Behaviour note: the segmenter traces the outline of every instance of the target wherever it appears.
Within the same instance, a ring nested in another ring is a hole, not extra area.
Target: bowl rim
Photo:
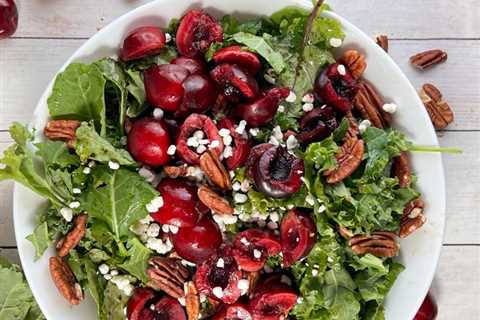
[[[61,67],[60,67],[46,87],[39,99],[33,113],[33,117],[29,125],[36,127],[47,119],[41,119],[40,114],[42,110],[43,106],[42,102],[47,100],[50,95],[56,76],[65,69],[68,65],[77,60],[85,50],[92,42],[96,42],[103,34],[115,29],[124,20],[138,12],[146,10],[151,7],[155,7],[159,3],[171,1],[172,0],[154,0],[127,12],[116,18],[84,42],[80,47],[75,50]],[[442,225],[439,231],[441,233],[439,243],[436,244],[433,255],[435,261],[431,263],[433,270],[424,283],[422,290],[425,295],[416,299],[416,309],[411,311],[411,319],[415,315],[416,311],[420,306],[432,282],[437,268],[445,234],[446,206],[445,181],[445,174],[442,157],[438,158],[440,169],[438,173],[440,187],[443,191],[439,196],[441,212],[440,216]],[[352,30],[363,38],[364,44],[384,56],[389,64],[402,79],[404,83],[408,84],[408,89],[418,105],[424,105],[413,86],[406,76],[390,55],[377,45],[372,38],[367,36],[361,29],[357,27],[344,17],[332,11],[327,11],[322,14],[340,21],[343,26]],[[25,240],[20,237],[17,214],[21,191],[22,186],[15,182],[13,190],[13,219],[16,242],[21,263],[25,265],[26,258],[32,260],[34,257],[25,252],[19,241]],[[426,132],[431,136],[434,146],[439,146],[438,139],[431,123],[427,122]],[[291,0],[298,6],[305,8],[312,8],[312,3],[307,0]],[[29,284],[35,283],[34,279],[29,276],[28,270],[25,270],[25,276]],[[37,130],[35,139],[38,139],[41,135],[40,130]],[[427,112],[424,107],[420,109],[423,114],[428,116]],[[43,306],[39,304],[43,312]]]

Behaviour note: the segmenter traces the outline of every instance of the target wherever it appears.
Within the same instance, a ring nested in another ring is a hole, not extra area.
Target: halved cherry
[[[302,159],[292,154],[285,148],[281,146],[274,146],[264,152],[260,157],[257,163],[254,173],[254,182],[258,190],[267,195],[274,198],[282,198],[287,197],[300,190],[303,183],[302,179],[304,171],[304,164]]]
[[[247,306],[241,303],[237,303],[230,305],[223,305],[218,312],[214,315],[212,320],[252,320],[252,317],[250,312]]]
[[[182,117],[194,113],[201,113],[206,111],[213,106],[217,98],[217,91],[216,86],[212,79],[208,75],[198,74],[193,74],[186,78],[182,85],[184,89],[184,94],[182,102],[179,109],[175,114],[176,117]]]
[[[143,288],[139,287],[134,290],[133,294],[128,301],[127,308],[127,318],[130,320],[142,320],[146,317],[145,313],[142,318],[142,311],[146,310],[150,310],[150,305],[157,297],[156,292],[151,289],[147,288]]]
[[[15,33],[18,25],[18,12],[16,4],[13,0],[5,0],[0,2],[0,40],[8,37]]]
[[[413,320],[435,320],[437,316],[438,312],[438,307],[436,303],[430,293],[428,293],[423,302],[420,308],[415,316]]]
[[[199,114],[192,114],[187,117],[181,127],[176,141],[177,153],[184,161],[190,164],[199,164],[200,155],[186,144],[188,139],[196,130],[202,130],[210,141],[219,141],[218,146],[211,148],[219,157],[224,148],[223,141],[214,122],[208,116]]]
[[[244,165],[249,155],[250,151],[250,142],[245,130],[245,132],[241,134],[237,132],[234,123],[231,119],[225,117],[218,122],[218,128],[220,129],[224,128],[229,130],[231,135],[233,139],[232,146],[233,150],[232,152],[232,156],[226,159],[225,162],[229,170],[233,170]]]
[[[233,255],[240,269],[250,272],[260,271],[263,267],[267,258],[280,253],[282,248],[278,238],[272,233],[258,229],[248,229],[236,235],[234,243]]]
[[[144,26],[138,28],[134,30],[124,39],[123,46],[120,53],[120,58],[124,61],[128,61],[137,59],[141,58],[158,53],[165,45],[165,35],[163,31],[157,27],[151,26]]]
[[[317,230],[314,222],[310,215],[297,209],[293,209],[282,220],[280,228],[280,233],[283,256],[283,262],[285,267],[288,267],[295,262],[308,255],[308,254],[315,244]]]
[[[217,42],[223,42],[223,31],[221,26],[212,16],[201,10],[189,10],[181,19],[176,35],[176,40],[177,48],[180,54],[189,57],[198,57],[207,51],[212,43]]]
[[[298,295],[292,288],[281,283],[277,283],[267,290],[256,291],[249,303],[249,308],[252,314],[254,320],[278,320],[285,319],[290,311],[296,303]]]
[[[261,68],[261,63],[259,59],[257,54],[247,50],[247,49],[237,45],[233,45],[228,47],[220,49],[213,55],[213,59],[216,64],[220,64],[224,63],[231,64],[235,64],[241,67],[248,72],[254,76]]]
[[[344,113],[352,109],[353,105],[352,101],[359,89],[358,84],[356,80],[344,66],[336,63],[330,65],[321,72],[320,72],[315,81],[314,88],[317,98],[324,103],[332,106],[338,110]]]
[[[189,75],[189,71],[182,66],[171,64],[163,64],[150,67],[144,73],[144,82],[147,101],[154,106],[169,111],[175,111],[180,107],[184,94],[184,88],[182,84]]]
[[[182,56],[180,56],[175,58],[171,61],[171,64],[175,64],[183,67],[187,69],[190,73],[191,74],[196,74],[198,73],[203,74],[207,73],[207,67],[203,60]]]
[[[221,301],[224,303],[231,304],[236,302],[242,294],[241,290],[238,286],[239,280],[241,280],[243,276],[243,272],[238,269],[238,266],[234,258],[228,254],[221,254],[221,253],[210,258],[197,267],[197,270],[195,276],[195,283],[199,292]],[[218,262],[221,258],[221,263]]]
[[[251,149],[245,164],[246,170],[248,177],[253,180],[256,172],[257,168],[258,161],[263,154],[269,149],[273,147],[273,145],[268,143],[264,143],[255,146]]]
[[[197,196],[197,187],[182,179],[171,179],[167,178],[162,180],[157,187],[157,189],[163,198],[164,204],[157,212],[151,214],[152,218],[159,223],[164,224],[173,225],[179,227],[191,227],[195,225],[200,218],[202,211],[202,205]]]
[[[253,127],[257,127],[265,124],[271,121],[274,117],[278,109],[280,102],[285,99],[289,95],[290,91],[288,88],[272,88],[262,94],[262,96],[253,102],[245,104],[240,105],[236,107],[235,112],[240,118],[245,120],[249,125]]]
[[[301,118],[300,123],[301,132],[295,137],[303,143],[307,143],[315,141],[320,141],[326,138],[338,127],[338,123],[335,117],[335,113],[332,107],[326,106],[320,108],[316,108],[309,112],[305,113],[305,115]]]
[[[178,300],[168,296],[164,296],[155,304],[154,309],[154,320],[187,320],[185,312]],[[142,318],[138,320],[143,320]]]
[[[211,76],[221,89],[223,94],[229,102],[237,103],[241,101],[250,101],[254,99],[258,96],[259,92],[257,81],[248,73],[238,66],[224,63],[217,66],[210,72]]]
[[[221,231],[219,230],[218,225],[208,216],[204,216],[197,224],[192,227],[188,227],[180,228],[177,233],[171,236],[172,242],[176,253],[181,257],[187,260],[198,264],[215,254],[217,250],[223,242]]]
[[[127,146],[129,151],[136,160],[144,164],[151,166],[158,166],[166,164],[171,157],[166,153],[171,143],[167,125],[161,120],[150,118],[143,118],[133,122],[132,127],[128,134],[127,141]]]

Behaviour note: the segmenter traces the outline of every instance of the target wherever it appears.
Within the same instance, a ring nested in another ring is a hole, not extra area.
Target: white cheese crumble
[[[146,231],[147,236],[150,237],[155,238],[159,236],[161,228],[160,227],[157,223],[153,223],[149,225]]]
[[[223,258],[219,258],[217,261],[216,266],[217,268],[221,268],[223,269],[225,265],[224,263],[224,259]]]
[[[386,112],[392,114],[396,112],[398,107],[397,106],[396,104],[392,103],[387,103],[382,106],[382,109]]]
[[[109,168],[113,170],[118,170],[120,168],[120,164],[114,161],[109,161],[108,164]]]
[[[160,108],[155,108],[153,111],[153,117],[156,119],[162,119],[164,115],[164,111]]]
[[[358,128],[359,128],[360,133],[364,133],[365,132],[367,128],[371,126],[371,122],[368,120],[362,120],[359,124]]]
[[[305,200],[309,205],[313,206],[315,203],[315,198],[310,194],[308,194],[305,199]]]
[[[247,123],[245,120],[241,120],[238,125],[235,129],[235,133],[236,131],[238,134],[242,134],[246,131],[245,130]]]
[[[302,98],[302,102],[307,103],[313,103],[314,101],[314,95],[312,93],[309,93],[305,94]]]
[[[81,194],[81,192],[82,192],[80,188],[73,188],[72,191],[74,194]]]
[[[192,136],[187,139],[187,146],[196,148],[197,147],[200,145],[199,141],[196,137]]]
[[[176,146],[174,145],[170,145],[167,150],[167,154],[170,155],[174,156],[173,155],[175,154],[176,150]]]
[[[237,181],[233,183],[232,186],[233,191],[239,191],[241,187],[241,186],[240,182]]]
[[[237,284],[238,289],[240,289],[242,295],[246,294],[248,292],[249,288],[249,281],[246,279],[240,279]]]
[[[290,103],[292,103],[296,101],[296,94],[292,91],[290,91],[290,92],[286,99],[284,100]]]
[[[274,212],[270,213],[269,217],[271,221],[276,222],[278,222],[280,219],[280,217],[278,213],[277,212]]]
[[[165,33],[165,43],[169,43],[172,39],[172,37],[169,33]]]
[[[204,132],[202,130],[198,130],[194,132],[193,137],[194,137],[198,140],[203,139],[204,137]]]
[[[91,172],[91,168],[90,167],[86,167],[83,169],[83,173],[86,174],[90,174]]]
[[[220,143],[218,140],[212,140],[210,144],[209,143],[209,148],[215,148],[219,147]]]
[[[220,299],[222,298],[224,294],[223,293],[223,289],[221,287],[217,286],[218,287],[214,287],[212,290],[213,295]]]
[[[70,203],[69,206],[71,209],[75,209],[80,207],[80,202],[76,201],[74,201]]]
[[[248,199],[247,195],[240,193],[235,193],[234,196],[234,202],[237,203],[242,204],[240,203],[245,203]]]
[[[312,276],[314,276],[314,277],[318,275],[319,271],[316,269],[312,269]]]
[[[284,113],[285,111],[285,107],[283,105],[279,105],[277,111],[277,112]]]
[[[343,40],[338,38],[332,37],[334,38],[330,38],[329,43],[331,46],[336,48],[341,46],[343,41],[341,41]]]
[[[249,131],[250,135],[254,137],[257,136],[260,130],[257,128],[253,128],[249,129]]]
[[[179,303],[183,306],[187,305],[186,304],[186,300],[185,297],[180,297],[177,299]]]
[[[219,130],[219,135],[222,137],[224,137],[228,135],[229,137],[230,133],[230,130],[226,129],[227,128],[223,128]]]
[[[99,272],[103,275],[107,274],[108,273],[110,269],[108,265],[104,264],[101,264],[98,268]]]
[[[271,221],[267,223],[267,227],[270,229],[274,230],[278,228],[278,224],[276,222],[272,221]]]
[[[206,145],[200,145],[196,148],[196,152],[199,154],[202,154],[208,149],[204,146]]]
[[[60,213],[64,219],[68,222],[72,221],[73,215],[73,210],[70,208],[65,207],[60,209]]]
[[[226,145],[223,152],[223,157],[226,159],[232,156],[233,154],[233,148],[231,146],[227,145]]]
[[[245,179],[246,180],[242,181],[241,185],[240,190],[245,193],[249,191],[250,187],[250,183],[249,180]]]
[[[299,145],[298,141],[294,135],[289,135],[286,141],[286,146],[288,150],[292,150],[298,147]]]
[[[314,107],[313,103],[304,103],[302,106],[302,110],[305,112],[309,112],[313,110],[314,108]]]
[[[257,250],[259,249],[255,249],[254,248],[253,253],[254,258],[259,259],[260,259],[262,255],[261,251]]]

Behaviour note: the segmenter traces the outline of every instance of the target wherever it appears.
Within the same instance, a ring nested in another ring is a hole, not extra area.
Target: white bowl
[[[386,304],[386,319],[391,320],[407,320],[412,319],[427,292],[435,271],[442,243],[445,213],[444,175],[440,154],[413,154],[412,159],[413,166],[418,176],[419,187],[427,204],[426,213],[429,222],[419,231],[407,239],[401,241],[402,250],[399,259],[406,267],[389,294]],[[135,27],[147,24],[165,26],[171,18],[178,18],[188,9],[200,6],[216,16],[226,13],[234,14],[240,17],[270,14],[288,5],[297,5],[307,8],[311,7],[311,1],[295,0],[200,0],[193,3],[189,0],[157,0],[136,9],[117,19],[100,31],[77,50],[65,64],[63,68],[73,61],[91,62],[102,57],[115,55],[125,35]],[[403,130],[416,144],[438,145],[436,135],[426,112],[415,90],[393,60],[366,35],[339,15],[328,12],[327,15],[340,21],[343,25],[346,35],[344,47],[358,47],[366,54],[368,65],[365,75],[389,101],[394,102],[400,107],[395,115],[395,126]],[[33,246],[24,238],[35,228],[35,215],[43,200],[20,185],[16,185],[14,195],[14,216],[15,232],[20,256],[25,273],[34,295],[47,319],[54,320],[95,319],[95,307],[90,298],[77,307],[70,307],[60,295],[51,281],[48,269],[48,257],[54,254],[53,248],[49,250],[42,258],[35,262]],[[51,82],[39,101],[34,114],[34,127],[43,128],[48,117],[47,99],[51,92]]]

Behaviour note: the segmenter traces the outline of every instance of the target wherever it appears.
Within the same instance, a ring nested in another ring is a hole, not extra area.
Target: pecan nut
[[[260,280],[260,272],[258,271],[254,271],[256,272],[250,272],[247,274],[247,278],[249,282],[249,286],[248,293],[249,295],[253,293],[259,280]]]
[[[200,186],[198,189],[197,194],[201,202],[210,209],[214,212],[220,214],[226,214],[230,215],[234,213],[234,209],[230,206],[229,202],[214,191],[209,188],[205,186]]]
[[[65,257],[71,250],[75,248],[84,236],[86,231],[87,218],[88,218],[86,214],[80,214],[75,217],[73,222],[73,226],[62,240],[57,244],[58,248],[57,253],[59,257]]]
[[[350,111],[345,114],[345,118],[348,120],[348,124],[349,126],[347,130],[346,134],[344,138],[345,139],[355,138],[358,137],[359,131],[359,129],[357,121],[351,112],[352,111]]]
[[[452,111],[450,107],[447,102],[442,99],[442,95],[438,88],[431,84],[427,83],[422,86],[420,93],[420,97],[428,113],[433,125],[434,125],[435,129],[443,129],[450,124],[454,120],[454,116]]]
[[[185,165],[177,166],[164,166],[164,172],[169,178],[173,178],[174,179],[180,177],[185,177],[187,176],[188,168],[186,164]]]
[[[348,229],[344,227],[340,226],[338,226],[338,231],[341,236],[345,239],[347,240],[353,237],[354,236],[352,232]]]
[[[74,120],[50,120],[44,129],[44,134],[48,139],[53,140],[58,140],[65,141],[69,147],[73,147],[75,140],[75,135],[77,128],[81,125],[80,121]]]
[[[189,281],[189,282],[185,284],[185,293],[186,291],[185,300],[185,304],[188,320],[196,320],[199,318],[200,312],[200,300],[198,292],[193,281]]]
[[[150,266],[147,270],[147,275],[149,279],[147,285],[156,290],[161,290],[163,291],[172,297],[177,299],[185,296],[184,288],[184,284],[190,276],[189,270],[182,264],[180,259],[155,256],[148,261]]]
[[[355,170],[361,163],[364,152],[364,144],[363,140],[355,138],[348,138],[345,142],[341,147],[339,152],[336,156],[337,164],[337,168],[330,170],[328,170],[323,174],[327,176],[326,181],[331,184],[337,183],[341,181],[352,174]]]
[[[360,114],[364,119],[368,119],[372,124],[374,126],[378,128],[384,128],[388,127],[391,120],[391,115],[383,110],[383,107],[385,103],[384,100],[372,84],[364,80],[359,85],[359,90],[355,97],[353,101],[354,107]]]
[[[82,289],[80,285],[76,280],[74,275],[68,264],[60,257],[51,257],[49,260],[49,268],[52,279],[54,283],[59,291],[70,304],[74,305],[78,305],[83,299],[83,293]]]
[[[402,188],[408,187],[410,185],[412,178],[412,172],[411,167],[409,161],[408,155],[406,152],[402,152],[400,155],[393,158],[392,168],[392,172],[393,176],[397,177],[399,182],[399,186]]]
[[[399,250],[399,246],[396,241],[396,235],[391,232],[380,232],[374,232],[371,236],[363,235],[356,235],[349,240],[349,245],[354,253],[358,255],[362,255],[368,253],[372,254],[379,257],[392,257],[396,256]]]
[[[405,206],[401,220],[399,234],[399,238],[404,238],[408,236],[423,226],[426,221],[426,218],[423,213],[424,207],[425,206],[424,202],[420,197],[408,203],[406,206]]]
[[[424,70],[447,60],[448,56],[446,52],[442,50],[438,49],[433,49],[435,50],[430,50],[419,53],[414,55],[410,57],[410,61],[412,65],[421,70]]]
[[[357,51],[352,49],[353,50],[348,50],[341,56],[340,60],[349,70],[353,77],[357,79],[361,77],[365,70],[367,66],[367,64],[365,60],[365,56]]]
[[[212,183],[216,185],[223,190],[229,190],[232,186],[229,174],[228,173],[224,166],[220,161],[218,157],[215,153],[209,150],[203,154],[200,158],[200,167],[205,174],[211,181]]]
[[[389,44],[387,35],[380,35],[376,37],[376,42],[384,51],[388,53],[389,48]]]

